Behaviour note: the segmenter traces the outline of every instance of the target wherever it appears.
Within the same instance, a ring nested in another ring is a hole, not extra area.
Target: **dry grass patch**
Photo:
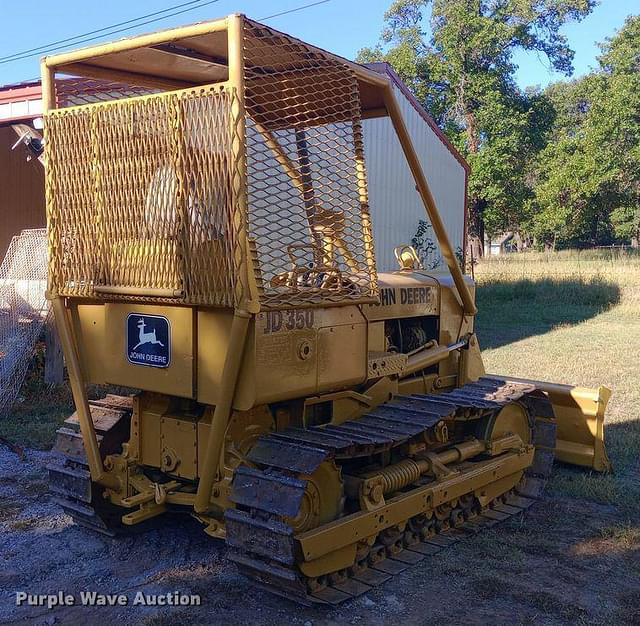
[[[614,390],[606,418],[606,444],[616,473],[606,476],[566,467],[556,467],[550,485],[551,492],[616,505],[624,518],[640,519],[640,287],[640,255],[592,251],[568,251],[557,253],[528,253],[485,259],[476,268],[479,312],[477,326],[487,371],[586,386],[604,385]]]

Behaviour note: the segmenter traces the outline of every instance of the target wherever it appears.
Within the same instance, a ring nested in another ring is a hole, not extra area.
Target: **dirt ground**
[[[614,506],[595,504],[550,493],[523,518],[511,521],[460,543],[410,569],[382,587],[337,608],[301,607],[255,588],[224,558],[225,546],[207,537],[189,517],[170,518],[162,527],[132,538],[110,539],[73,525],[46,493],[46,452],[28,451],[24,460],[5,448],[0,448],[0,623],[75,624],[118,622],[125,624],[297,624],[304,625],[363,624],[438,624],[443,623],[487,624],[640,624],[640,547],[633,529],[620,524],[620,518]],[[44,594],[62,592],[74,595],[79,603],[81,591],[128,594],[130,605],[111,607],[47,607],[16,606],[16,592]],[[137,592],[199,594],[202,605],[194,607],[131,606]]]

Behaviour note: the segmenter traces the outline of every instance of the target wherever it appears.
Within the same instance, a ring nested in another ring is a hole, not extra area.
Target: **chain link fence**
[[[0,268],[0,417],[4,417],[11,409],[22,385],[36,343],[41,333],[48,314],[49,307],[45,296],[47,272],[47,242],[45,229],[34,229],[23,231],[12,239]]]

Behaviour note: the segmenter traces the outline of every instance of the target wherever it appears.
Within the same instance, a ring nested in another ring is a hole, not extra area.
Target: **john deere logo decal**
[[[168,367],[170,363],[170,325],[168,319],[162,316],[146,315],[132,313],[127,316],[127,357],[129,362],[133,364],[162,368]]]

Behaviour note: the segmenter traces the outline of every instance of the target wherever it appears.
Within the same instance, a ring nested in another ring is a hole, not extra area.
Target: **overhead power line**
[[[263,17],[257,19],[260,20],[265,20],[296,12],[305,9],[332,1],[330,0],[321,0],[314,2],[288,10],[278,13]]]
[[[190,1],[161,10],[114,24],[98,29],[56,41],[9,55],[0,58],[0,62],[31,53],[41,51],[62,44],[74,42],[77,39],[103,32],[155,16],[163,14],[186,6],[200,3],[203,0],[190,0]]]
[[[0,64],[3,64],[36,56],[39,56],[63,49],[73,45],[85,43],[123,32],[131,30],[140,26],[147,25],[153,23],[206,6],[219,2],[221,0],[209,0],[205,2],[198,0],[198,4],[193,6],[158,17],[144,21],[138,22],[135,25],[108,31],[96,36],[79,39],[74,39],[73,43],[42,49],[37,52],[25,54],[11,58],[0,59]],[[179,7],[185,5],[175,5]],[[144,16],[137,19],[143,19]]]
[[[89,42],[109,36],[117,34],[173,17],[199,8],[214,4],[221,0],[191,0],[188,2],[180,4],[158,11],[78,35],[46,44],[17,53],[0,58],[0,65],[24,59],[47,54],[70,47],[70,46]],[[284,11],[259,18],[259,20],[266,20],[292,13],[330,2],[332,0],[320,0]],[[87,35],[95,35],[90,37]]]

